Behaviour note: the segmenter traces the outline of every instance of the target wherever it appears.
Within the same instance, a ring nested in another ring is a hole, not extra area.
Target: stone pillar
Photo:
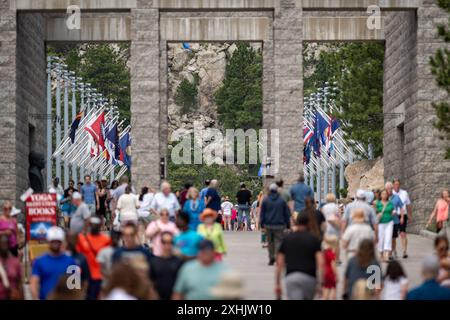
[[[391,116],[385,117],[384,126],[384,148],[385,180],[399,178],[403,180],[403,187],[408,190],[412,201],[413,219],[409,225],[409,232],[419,232],[424,226],[427,218],[431,212],[441,189],[446,188],[450,185],[450,161],[444,160],[445,142],[439,139],[439,132],[432,126],[436,119],[432,103],[448,99],[446,92],[438,88],[429,63],[430,57],[434,55],[437,49],[445,46],[444,42],[437,37],[437,24],[447,22],[448,15],[437,7],[435,1],[425,0],[417,12],[390,12],[386,20],[386,44],[384,86],[384,113],[399,113],[404,115],[395,117]]]
[[[47,117],[46,94],[47,79],[46,68],[46,55],[44,38],[45,30],[45,20],[42,14],[36,13],[19,13],[17,16],[17,38],[16,67],[17,76],[16,119],[16,167],[17,195],[18,197],[30,186],[28,173],[29,167],[29,154],[31,151],[41,154],[45,160],[47,140],[46,133],[46,121]],[[46,175],[44,169],[42,172],[45,182]]]
[[[445,149],[450,142],[441,140],[439,132],[433,127],[436,120],[436,111],[431,104],[443,101],[450,102],[450,98],[445,90],[438,87],[435,77],[431,73],[431,68],[429,64],[430,57],[434,56],[439,48],[445,48],[450,50],[450,45],[437,36],[437,25],[442,24],[448,25],[448,13],[438,7],[435,0],[423,0],[422,4],[417,13],[417,56],[415,60],[417,67],[417,97],[412,117],[415,123],[410,125],[405,137],[406,145],[411,144],[415,145],[414,155],[417,169],[409,173],[412,196],[414,221],[412,225],[412,231],[420,231],[434,207],[435,202],[444,188],[448,189],[450,185],[450,160],[444,160]],[[408,132],[414,132],[410,138]],[[409,172],[409,163],[405,162],[407,167]]]
[[[280,0],[280,6],[275,9],[274,24],[274,60],[275,82],[274,128],[279,130],[279,148],[280,152],[278,176],[284,179],[287,186],[294,184],[302,171],[303,161],[302,129],[303,117],[303,88],[302,65],[302,9],[295,0]]]
[[[0,202],[9,199],[13,200],[17,198],[16,163],[16,137],[15,133],[16,129],[16,45],[17,41],[16,22],[16,12],[15,8],[10,8],[10,0],[0,0],[0,84],[1,88],[0,93],[0,143],[2,150],[0,160],[0,181],[2,181],[2,186],[0,189]]]
[[[138,8],[131,11],[132,19],[131,66],[131,98],[132,154],[132,183],[138,189],[145,185],[159,188],[160,178],[159,174],[160,134],[160,69],[159,25],[159,9],[150,9],[151,1],[138,1]]]

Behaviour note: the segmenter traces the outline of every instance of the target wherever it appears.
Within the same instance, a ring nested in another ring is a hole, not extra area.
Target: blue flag
[[[81,112],[77,114],[74,120],[71,125],[69,136],[71,140],[72,144],[76,141],[75,140],[76,131],[78,128],[80,123],[83,116],[83,112]]]
[[[109,154],[110,158],[110,163],[114,165],[116,164],[120,157],[120,148],[118,131],[117,124],[115,124],[111,129],[106,132],[105,139],[105,146]]]
[[[120,148],[120,160],[127,166],[130,171],[131,168],[131,157],[128,150],[131,145],[131,139],[129,133],[126,133],[121,137],[119,142]]]
[[[262,177],[264,172],[264,167],[262,163],[258,171],[258,177]]]

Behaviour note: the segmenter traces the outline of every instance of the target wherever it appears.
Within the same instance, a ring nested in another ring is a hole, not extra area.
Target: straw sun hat
[[[211,289],[211,294],[215,297],[220,299],[231,300],[236,300],[243,299],[245,294],[244,293],[243,283],[242,278],[238,273],[232,272],[226,272],[222,277],[220,282],[216,286]]]

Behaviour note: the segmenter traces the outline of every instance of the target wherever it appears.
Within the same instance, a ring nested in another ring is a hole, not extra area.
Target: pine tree
[[[219,89],[215,95],[215,101],[218,106],[218,114],[219,120],[224,129],[233,129],[238,128],[246,130],[249,129],[258,129],[262,127],[262,56],[260,51],[256,51],[248,43],[237,43],[237,49],[227,64],[226,69],[226,74],[223,86]]]
[[[450,50],[446,49],[439,49],[435,55],[435,56],[430,59],[430,63],[432,67],[432,72],[436,77],[438,85],[446,90],[450,95]],[[450,141],[450,104],[446,102],[432,104],[436,110],[437,120],[434,126],[443,134],[442,138]],[[441,24],[438,28],[438,34],[446,43],[450,42],[450,18],[447,26]],[[440,7],[450,13],[450,0],[439,0],[438,3]],[[447,147],[446,152],[446,159],[450,159],[450,147]]]

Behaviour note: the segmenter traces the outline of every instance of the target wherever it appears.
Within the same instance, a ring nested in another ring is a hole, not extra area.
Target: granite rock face
[[[370,190],[375,189],[382,189],[384,184],[384,170],[383,159],[382,158],[375,160],[361,160],[347,166],[345,170],[345,177],[348,183],[348,197],[354,197],[358,189]]]

